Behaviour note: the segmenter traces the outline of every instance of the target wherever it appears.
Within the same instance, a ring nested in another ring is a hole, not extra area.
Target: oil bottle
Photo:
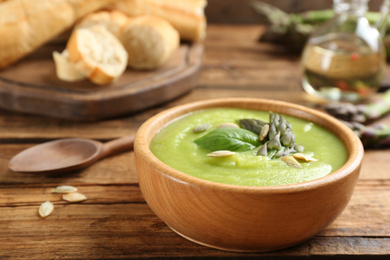
[[[386,57],[381,35],[385,33],[388,10],[389,11],[389,0],[385,0],[382,5],[381,12],[381,18],[375,26],[371,25],[365,17],[367,10],[367,4],[368,0],[333,0],[333,7],[335,16],[311,35],[303,51],[301,63],[303,75],[302,76],[302,87],[307,93],[330,100],[345,101],[355,102],[365,99],[377,92],[380,86],[386,63]]]

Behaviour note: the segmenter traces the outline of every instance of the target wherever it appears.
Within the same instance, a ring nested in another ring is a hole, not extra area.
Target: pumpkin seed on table
[[[218,150],[220,151],[215,151],[211,153],[207,154],[207,156],[212,157],[226,157],[231,156],[235,154],[236,153],[231,151],[225,150]]]
[[[42,203],[39,208],[39,212],[38,210],[40,216],[42,217],[46,217],[50,215],[53,212],[54,206],[50,201],[45,201],[47,202]]]
[[[67,201],[72,202],[79,202],[84,201],[88,198],[85,195],[78,192],[71,192],[73,193],[68,193],[63,195],[62,198]]]
[[[67,193],[76,192],[78,189],[75,187],[67,185],[62,185],[57,187],[52,190],[53,193]]]

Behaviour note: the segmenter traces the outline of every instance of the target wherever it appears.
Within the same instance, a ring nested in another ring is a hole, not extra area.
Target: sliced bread
[[[71,82],[79,81],[85,79],[84,75],[77,70],[72,62],[69,61],[69,58],[68,53],[65,49],[62,53],[60,53],[56,51],[53,52],[53,58],[55,63],[56,73],[57,77],[62,80],[64,81]]]
[[[102,25],[92,26],[92,27],[76,29],[72,34],[67,44],[66,49],[69,55],[69,59],[75,66],[78,71],[94,83],[101,85],[108,84],[116,80],[123,73],[126,68],[128,58],[128,54],[119,40]]]

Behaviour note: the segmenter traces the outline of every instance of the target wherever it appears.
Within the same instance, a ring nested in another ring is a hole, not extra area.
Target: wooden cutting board
[[[139,111],[171,100],[191,90],[196,85],[201,64],[203,49],[202,44],[182,44],[165,65],[155,70],[141,71],[127,69],[123,75],[115,83],[105,86],[97,86],[86,80],[70,83],[59,80],[56,76],[54,62],[52,58],[52,53],[55,49],[60,52],[64,49],[63,45],[48,45],[43,47],[19,62],[5,69],[0,71],[0,107],[9,110],[42,115],[66,119],[90,121],[125,115]]]

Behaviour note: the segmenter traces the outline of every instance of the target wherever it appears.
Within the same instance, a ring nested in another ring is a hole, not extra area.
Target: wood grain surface
[[[8,161],[17,153],[37,143],[64,137],[84,137],[106,141],[136,132],[137,128],[148,118],[167,108],[193,101],[222,97],[256,97],[277,99],[313,107],[317,105],[317,100],[303,93],[299,84],[299,57],[288,54],[284,50],[268,44],[260,44],[256,41],[263,28],[258,26],[245,26],[209,25],[204,55],[198,84],[191,92],[164,104],[152,107],[141,112],[93,122],[81,122],[0,110],[0,259],[143,259],[147,258],[178,259],[255,259],[263,257],[267,259],[300,259],[309,257],[321,259],[387,259],[390,255],[390,205],[389,201],[390,191],[389,150],[367,150],[364,157],[360,178],[347,208],[331,225],[307,242],[287,249],[264,253],[235,253],[212,249],[195,244],[175,234],[150,210],[139,190],[132,151],[106,158],[83,170],[62,175],[51,176],[14,173],[7,169]],[[51,189],[62,184],[74,185],[89,198],[85,202],[73,204],[63,201],[60,195],[51,193]],[[47,200],[54,202],[54,213],[45,219],[38,217],[38,205]],[[388,76],[389,65],[386,70]]]

